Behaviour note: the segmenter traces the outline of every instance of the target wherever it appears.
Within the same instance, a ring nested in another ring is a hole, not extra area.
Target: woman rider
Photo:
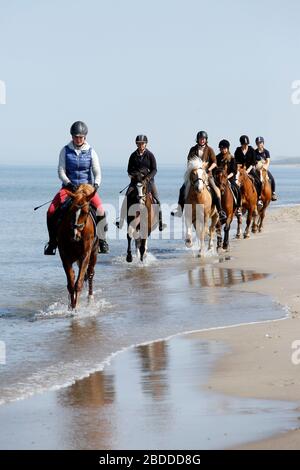
[[[77,121],[72,124],[70,131],[72,139],[69,143],[62,148],[59,156],[58,175],[62,183],[62,187],[55,196],[47,212],[47,224],[49,235],[49,240],[44,249],[44,255],[55,255],[57,244],[56,235],[57,223],[61,205],[65,202],[68,197],[66,189],[74,192],[80,184],[88,183],[93,185],[96,190],[99,188],[101,181],[101,170],[98,156],[94,149],[90,146],[86,140],[88,129],[85,123],[81,121]],[[105,233],[107,230],[106,216],[99,196],[96,192],[94,196],[91,200],[91,204],[96,208],[97,224],[101,221],[100,228],[99,253],[107,253],[109,249],[106,239]],[[99,233],[99,224],[96,231]]]
[[[227,174],[227,178],[230,184],[236,198],[237,210],[237,215],[241,215],[241,196],[239,188],[235,180],[237,171],[237,167],[236,163],[235,158],[230,152],[229,147],[230,149],[230,141],[224,139],[219,142],[219,146],[220,152],[216,157],[217,161],[217,167],[225,170]]]
[[[270,154],[268,150],[264,148],[264,138],[260,136],[255,139],[257,147],[255,150],[256,156],[256,162],[262,162],[267,171],[269,179],[270,179],[272,192],[272,201],[276,201],[277,200],[277,196],[275,192],[275,181],[273,176],[269,170],[270,160]]]

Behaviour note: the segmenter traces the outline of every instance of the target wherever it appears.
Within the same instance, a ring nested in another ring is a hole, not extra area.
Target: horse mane
[[[94,187],[92,185],[88,184],[80,184],[75,193],[75,195],[79,195],[80,193],[84,196],[87,197],[94,192]]]
[[[203,161],[198,157],[194,157],[188,161],[187,168],[184,176],[185,190],[185,199],[186,199],[190,189],[190,175],[193,170],[203,169]]]

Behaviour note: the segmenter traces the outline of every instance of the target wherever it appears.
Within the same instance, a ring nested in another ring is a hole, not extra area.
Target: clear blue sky
[[[246,0],[155,0],[149,1],[125,0],[53,0],[0,0],[0,79],[6,83],[6,105],[0,105],[0,163],[56,164],[59,150],[69,139],[69,125],[76,120],[85,120],[89,127],[89,141],[97,151],[103,164],[126,165],[129,154],[134,148],[134,139],[137,133],[146,133],[159,164],[183,163],[198,130],[207,130],[210,144],[215,148],[221,138],[229,138],[234,151],[241,134],[247,133],[253,142],[256,135],[263,135],[273,156],[299,156],[300,105],[291,104],[292,82],[300,78],[300,27],[300,2],[296,0]]]

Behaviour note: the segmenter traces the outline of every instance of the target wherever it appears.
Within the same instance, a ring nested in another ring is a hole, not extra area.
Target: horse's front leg
[[[187,248],[191,248],[193,244],[192,237],[192,216],[191,207],[185,209],[185,221],[186,231],[185,240],[185,244]]]
[[[77,305],[78,306],[80,294],[82,290],[85,276],[89,264],[90,256],[90,250],[88,250],[88,252],[79,262],[79,269],[77,279],[75,285],[75,309]]]
[[[131,246],[132,238],[127,232],[127,242],[128,240],[127,254],[126,261],[130,263],[131,263],[133,258],[132,259],[132,255]]]
[[[253,211],[250,209],[248,209],[246,223],[246,227],[244,233],[244,239],[249,238],[250,238],[250,226],[252,219],[253,215]]]
[[[261,232],[263,228],[263,222],[265,217],[266,207],[263,207],[260,213],[259,223],[258,224],[258,228],[259,232]]]
[[[63,261],[63,266],[66,274],[67,280],[67,287],[69,294],[69,299],[70,303],[69,304],[69,308],[74,309],[76,301],[75,300],[75,273],[72,267],[72,263],[65,261]]]
[[[230,227],[231,223],[227,221],[224,228],[224,235],[223,248],[224,250],[228,250],[229,244],[229,237]]]
[[[211,222],[209,230],[209,242],[208,249],[210,250],[214,248],[214,240],[216,225],[218,221],[218,215],[216,211],[215,211],[211,218]]]
[[[88,290],[88,302],[92,301],[94,297],[93,292],[93,280],[95,272],[95,267],[97,259],[97,246],[93,248],[90,258],[87,270]]]
[[[236,215],[237,219],[237,229],[236,238],[239,239],[241,238],[242,232],[242,215],[240,214],[241,215]]]

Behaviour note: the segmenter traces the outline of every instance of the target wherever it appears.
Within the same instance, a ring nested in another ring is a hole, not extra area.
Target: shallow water
[[[101,370],[106,362],[116,352],[135,344],[191,330],[282,317],[283,311],[268,298],[256,295],[254,303],[252,294],[230,291],[232,285],[250,280],[256,281],[265,274],[226,269],[226,254],[218,258],[213,252],[208,253],[204,262],[198,259],[196,250],[186,250],[181,235],[181,220],[171,221],[175,228],[170,239],[162,239],[157,231],[149,243],[150,254],[143,265],[137,262],[130,265],[125,262],[126,243],[110,222],[110,255],[99,257],[95,279],[95,303],[89,307],[83,294],[80,307],[73,317],[68,309],[67,300],[66,281],[59,257],[43,257],[43,245],[47,238],[45,220],[46,207],[34,212],[33,207],[49,199],[57,191],[58,183],[55,168],[36,167],[1,167],[2,177],[0,184],[1,216],[5,222],[5,231],[1,230],[0,260],[0,341],[6,341],[6,365],[0,364],[0,403],[23,398],[40,391],[61,387],[96,370]],[[127,177],[123,169],[104,169],[101,195],[110,208],[118,202],[118,190],[126,185]],[[161,169],[157,179],[163,203],[176,203],[178,189],[182,179],[182,169]],[[296,175],[294,168],[292,173],[285,173],[286,192],[280,190],[281,172],[278,178],[278,193],[283,196],[279,201],[288,203],[296,198],[294,187]],[[111,222],[115,214],[109,212]]]
[[[296,427],[298,423],[298,414],[295,410],[295,404],[286,402],[234,398],[220,395],[211,391],[207,392],[202,389],[214,363],[225,351],[224,346],[214,342],[209,342],[188,336],[180,336],[171,339],[137,346],[115,356],[105,369],[56,392],[47,393],[28,400],[14,403],[0,408],[0,422],[6,422],[5,432],[0,437],[0,448],[5,449],[149,449],[221,449],[266,437],[274,433]]]

